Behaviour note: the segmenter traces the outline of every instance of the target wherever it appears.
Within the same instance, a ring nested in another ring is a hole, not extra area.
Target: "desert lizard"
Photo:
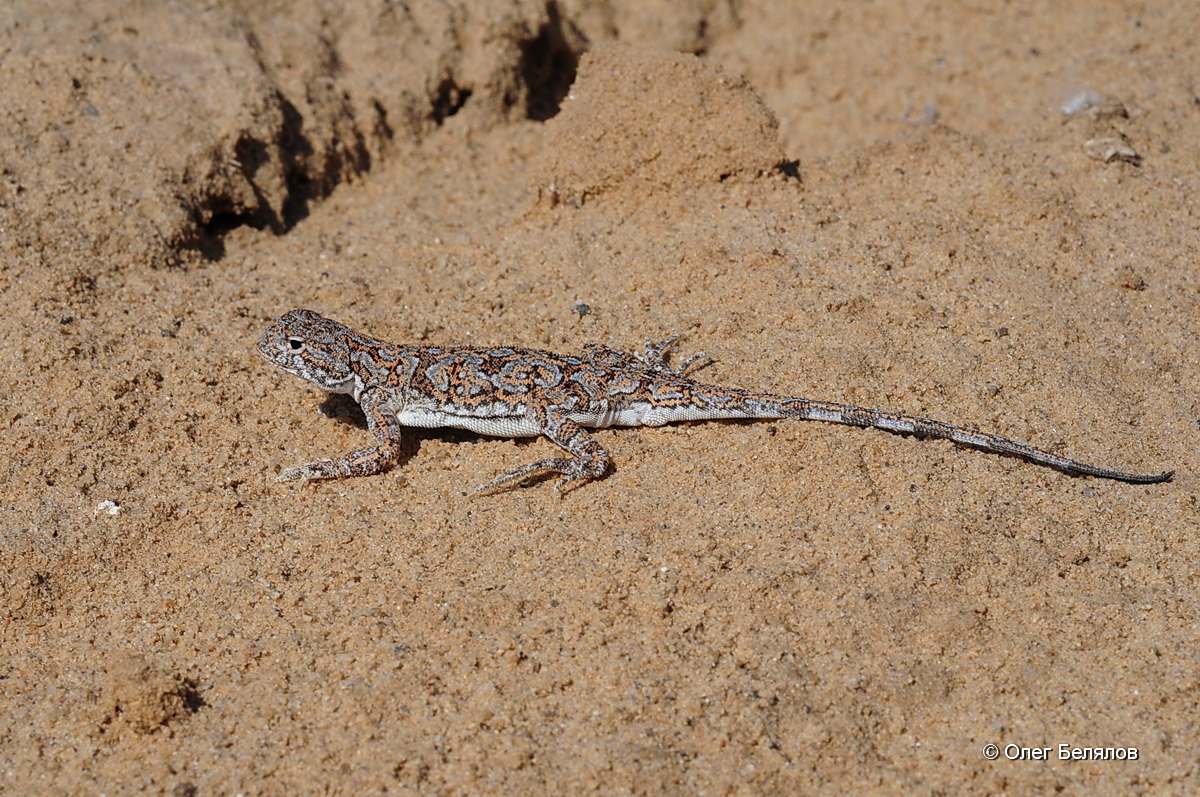
[[[1087,464],[996,435],[923,418],[841,404],[702,384],[685,377],[686,371],[706,356],[702,351],[673,368],[664,356],[675,337],[656,344],[647,341],[644,354],[632,355],[598,344],[588,344],[574,357],[518,347],[429,347],[392,344],[363,334],[309,310],[297,309],[284,314],[265,330],[257,349],[269,362],[332,393],[351,394],[363,410],[376,444],[341,457],[283,469],[278,481],[328,479],[378,474],[397,462],[402,427],[453,427],[501,437],[545,436],[567,453],[507,470],[477,490],[486,491],[548,473],[563,474],[554,489],[602,477],[613,462],[610,455],[584,427],[657,426],[673,422],[724,419],[809,419],[949,440],[973,448],[1015,456],[1070,473],[1144,484],[1167,481],[1173,473],[1140,475]]]

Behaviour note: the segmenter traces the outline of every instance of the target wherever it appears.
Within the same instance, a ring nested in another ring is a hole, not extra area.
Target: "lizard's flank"
[[[326,460],[284,469],[277,480],[310,480],[372,475],[388,470],[397,462],[402,427],[452,427],[500,437],[546,436],[566,453],[510,469],[477,489],[488,491],[548,473],[562,474],[554,489],[602,477],[611,465],[611,456],[584,427],[657,426],[674,422],[725,419],[795,419],[818,420],[947,440],[972,448],[1015,456],[1069,473],[1143,484],[1168,481],[1173,472],[1143,475],[1090,465],[996,435],[923,418],[841,404],[701,384],[685,377],[686,371],[706,356],[702,351],[673,368],[664,355],[675,338],[647,345],[644,354],[629,354],[598,344],[588,344],[574,357],[518,347],[420,347],[388,343],[363,334],[309,310],[297,309],[284,314],[265,330],[257,349],[269,362],[330,392],[350,394],[360,404],[376,443],[335,460]]]

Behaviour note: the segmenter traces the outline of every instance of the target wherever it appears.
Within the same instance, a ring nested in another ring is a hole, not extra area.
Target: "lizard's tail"
[[[1171,479],[1173,471],[1147,475],[1131,473],[1087,464],[1007,438],[973,429],[961,427],[929,419],[841,404],[768,394],[759,394],[735,390],[724,390],[725,410],[735,403],[747,414],[743,417],[768,418],[792,418],[833,422],[852,426],[877,428],[896,433],[949,440],[962,445],[990,452],[1014,456],[1067,472],[1139,484],[1161,483]]]

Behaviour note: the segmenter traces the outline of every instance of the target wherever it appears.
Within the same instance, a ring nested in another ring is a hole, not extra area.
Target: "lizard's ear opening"
[[[296,351],[301,350],[304,346],[304,341],[299,338],[292,337],[288,339],[288,344],[291,350]]]

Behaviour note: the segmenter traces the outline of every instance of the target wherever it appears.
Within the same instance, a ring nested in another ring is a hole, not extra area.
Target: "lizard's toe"
[[[305,482],[321,477],[320,470],[321,463],[310,463],[305,465],[285,468],[279,474],[274,481],[279,482],[298,481]]]
[[[275,480],[277,482],[285,482],[305,479],[301,468],[291,467],[285,469],[278,474]]]

